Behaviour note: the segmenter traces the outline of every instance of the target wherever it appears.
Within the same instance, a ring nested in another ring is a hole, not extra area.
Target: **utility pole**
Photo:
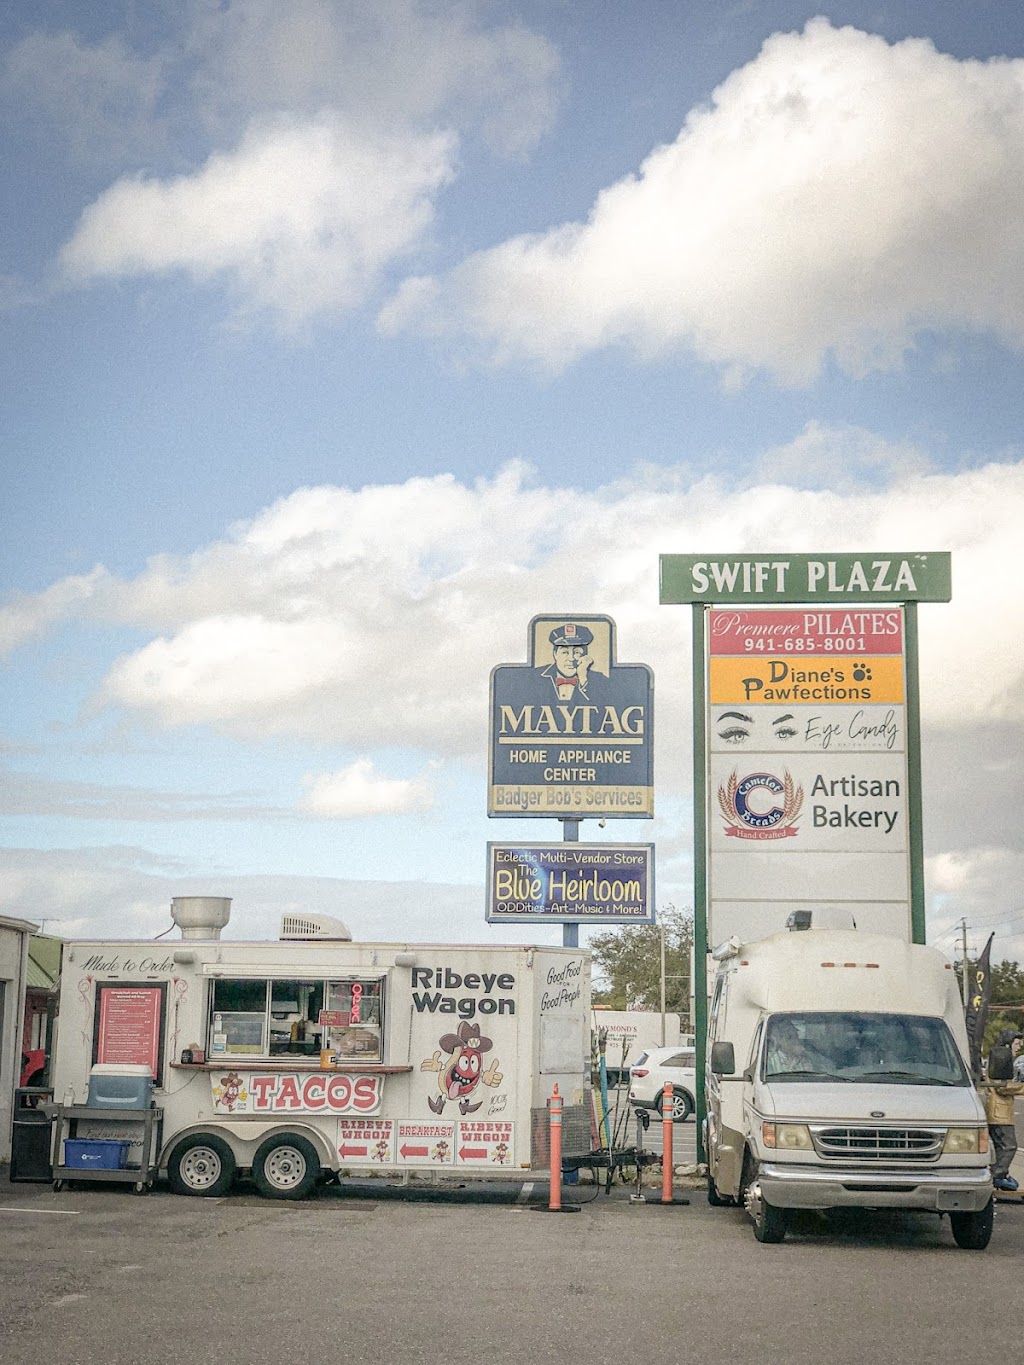
[[[961,976],[962,1000],[965,1012],[968,1006],[969,994],[968,980],[967,933],[967,927],[966,918],[962,918],[961,922],[962,938],[962,972]]]

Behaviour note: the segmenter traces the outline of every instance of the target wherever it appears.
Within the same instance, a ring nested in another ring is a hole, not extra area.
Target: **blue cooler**
[[[95,1064],[90,1071],[87,1106],[99,1109],[116,1109],[145,1110],[149,1108],[152,1100],[153,1078],[150,1068],[143,1064],[108,1064]]]

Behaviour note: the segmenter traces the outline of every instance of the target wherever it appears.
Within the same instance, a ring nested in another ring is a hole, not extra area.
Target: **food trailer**
[[[279,1198],[302,1198],[324,1176],[376,1173],[402,1179],[429,1171],[435,1177],[527,1177],[547,1167],[548,1098],[556,1085],[564,1102],[563,1153],[580,1156],[592,1147],[592,1108],[589,1089],[590,959],[580,948],[354,943],[341,923],[322,916],[285,915],[277,942],[226,941],[219,936],[231,910],[225,897],[179,897],[171,904],[181,941],[69,942],[64,947],[53,1081],[57,1111],[54,1170],[69,1178],[88,1143],[120,1142],[124,1164],[142,1189],[161,1171],[179,1194],[223,1195],[238,1174],[250,1174],[262,1194]]]

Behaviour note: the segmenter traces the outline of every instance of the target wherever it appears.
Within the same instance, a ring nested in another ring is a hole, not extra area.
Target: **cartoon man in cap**
[[[592,671],[594,662],[589,652],[594,637],[592,632],[585,624],[569,621],[558,626],[550,632],[549,638],[552,648],[553,662],[539,671],[553,691],[557,701],[565,703],[596,702],[606,680],[605,675]]]

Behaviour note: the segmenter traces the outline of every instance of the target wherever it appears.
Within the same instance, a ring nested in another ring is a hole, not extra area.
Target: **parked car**
[[[696,1091],[695,1048],[674,1046],[650,1049],[642,1053],[630,1069],[629,1103],[637,1108],[652,1109],[662,1115],[663,1094],[666,1081],[672,1084],[672,1118],[674,1122],[683,1122],[694,1112]]]

